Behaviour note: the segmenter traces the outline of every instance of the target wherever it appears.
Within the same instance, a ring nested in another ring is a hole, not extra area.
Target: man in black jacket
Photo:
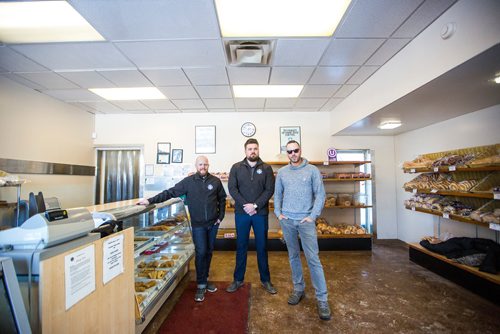
[[[186,195],[186,199],[189,209],[191,219],[193,240],[195,247],[195,261],[197,285],[197,290],[195,296],[195,301],[200,302],[204,300],[205,291],[213,292],[217,291],[217,287],[212,283],[208,281],[210,265],[215,242],[219,226],[223,219],[225,214],[226,194],[220,179],[208,173],[209,164],[208,159],[204,156],[198,156],[195,163],[196,169],[196,173],[183,179],[173,187],[164,191],[149,199],[142,199],[138,204],[146,205],[154,203],[160,203],[172,198]]]
[[[274,176],[272,168],[259,158],[259,147],[257,139],[249,138],[245,144],[245,158],[240,162],[236,163],[231,167],[228,184],[229,192],[235,201],[235,219],[237,243],[236,263],[234,273],[234,280],[225,291],[234,292],[243,285],[246,268],[250,227],[254,231],[258,265],[261,283],[266,291],[272,294],[278,293],[271,282],[268,263],[267,246],[268,224],[268,203],[274,192]]]

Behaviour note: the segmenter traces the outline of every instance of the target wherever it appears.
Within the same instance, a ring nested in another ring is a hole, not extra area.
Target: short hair
[[[244,145],[244,146],[246,150],[247,145],[252,144],[256,144],[258,146],[259,144],[257,140],[253,138],[251,138],[247,140]]]
[[[295,140],[291,140],[287,142],[286,146],[290,145],[288,144],[293,144],[294,143],[298,145],[300,149],[301,145]]]

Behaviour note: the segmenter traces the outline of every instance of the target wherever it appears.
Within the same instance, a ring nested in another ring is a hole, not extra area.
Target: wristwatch
[[[257,209],[258,208],[257,204],[254,203],[253,205],[254,209]]]

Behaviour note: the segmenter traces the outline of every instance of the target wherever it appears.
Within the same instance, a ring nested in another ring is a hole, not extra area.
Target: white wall
[[[373,151],[372,162],[372,167],[374,171],[374,181],[372,181],[375,191],[376,206],[374,210],[375,226],[378,239],[393,239],[397,238],[396,201],[395,191],[396,187],[395,174],[396,170],[394,161],[394,137],[390,136],[333,136],[330,140],[331,146],[340,149],[369,149]]]
[[[0,76],[0,158],[40,161],[95,166],[95,161],[91,136],[94,125],[94,116],[54,99]],[[19,176],[31,181],[22,187],[22,198],[27,199],[30,191],[37,192],[42,191],[46,197],[54,196],[59,198],[63,206],[67,208],[93,204],[94,176],[43,175],[24,174]],[[0,198],[12,202],[15,198],[15,188],[3,188],[0,192]]]
[[[395,137],[395,162],[400,167],[404,161],[413,160],[417,155],[455,149],[500,143],[500,105],[491,107],[423,128],[399,135]],[[449,232],[456,236],[463,236],[476,237],[476,226],[444,219],[439,217],[411,211],[405,209],[403,204],[405,199],[411,197],[410,193],[405,192],[402,188],[404,183],[414,178],[415,174],[405,174],[399,168],[396,174],[396,189],[398,232],[398,238],[407,242],[417,242],[422,236],[432,235],[436,232],[438,220],[441,220],[441,233]],[[486,228],[479,227],[477,236],[494,239],[494,232]]]
[[[342,102],[332,111],[331,126],[331,133],[334,134],[396,100],[498,43],[500,34],[500,0],[461,0],[454,5],[390,60],[361,86]],[[456,33],[448,39],[444,40],[440,37],[441,29],[449,22],[456,22]]]

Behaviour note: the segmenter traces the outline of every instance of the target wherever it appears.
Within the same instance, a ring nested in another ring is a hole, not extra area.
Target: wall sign
[[[212,154],[216,153],[216,125],[211,125],[209,126],[195,126],[195,154]]]
[[[301,133],[300,126],[289,126],[285,127],[280,127],[280,153],[286,153],[286,145],[290,140],[294,140],[301,144]]]

